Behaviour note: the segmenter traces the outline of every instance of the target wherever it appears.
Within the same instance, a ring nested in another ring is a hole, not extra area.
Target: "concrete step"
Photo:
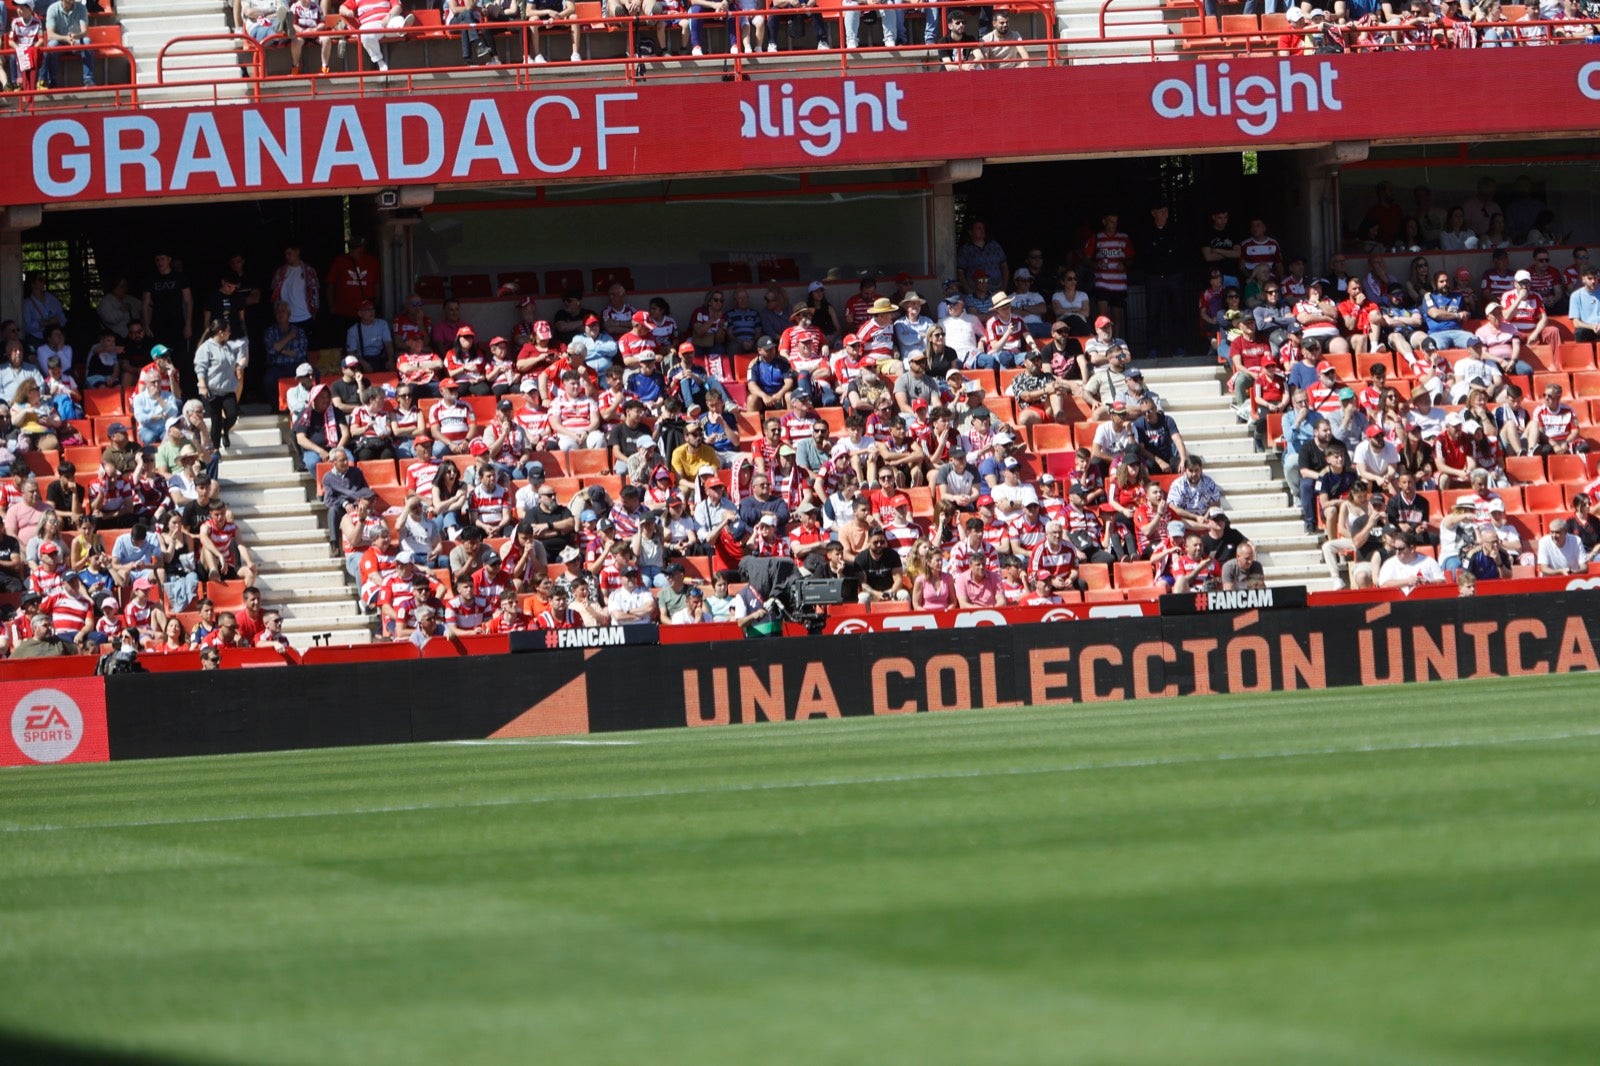
[[[329,585],[321,587],[294,588],[271,595],[264,593],[264,600],[271,601],[271,605],[278,607],[285,607],[293,605],[336,604],[356,610],[356,589],[347,583],[343,585]]]
[[[371,631],[350,629],[322,630],[323,633],[331,633],[330,645],[335,646],[355,645],[373,643]],[[311,632],[294,632],[289,630],[286,622],[285,631],[290,637],[290,645],[299,651],[304,651],[314,646]]]
[[[168,16],[185,15],[194,16],[215,14],[220,19],[225,5],[218,0],[121,0],[115,5],[118,15],[123,24]]]
[[[258,509],[264,506],[293,507],[306,514],[311,514],[310,484],[242,483],[223,476],[219,486],[223,497],[238,515],[240,505]]]
[[[366,617],[355,614],[346,613],[317,616],[302,616],[291,619],[286,613],[284,620],[284,628],[286,632],[316,633],[334,629],[371,632],[370,620]]]
[[[270,450],[282,455],[286,449],[286,441],[282,427],[275,421],[271,424],[258,427],[246,428],[236,425],[230,434],[232,442],[239,450],[236,454],[252,454],[258,450],[265,452]]]
[[[294,602],[302,598],[310,590],[336,590],[345,597],[352,597],[352,590],[343,569],[313,571],[270,569],[263,568],[257,583],[265,596],[270,592],[278,602]]]
[[[322,539],[328,539],[324,528],[317,520],[323,515],[321,509],[310,511],[303,507],[293,511],[257,513],[244,513],[247,505],[241,504],[233,507],[240,530],[248,535],[257,537],[272,536],[278,537],[303,535],[309,537],[314,534]]]
[[[1216,381],[1221,380],[1218,366],[1214,364],[1199,364],[1191,366],[1147,366],[1138,363],[1145,374],[1148,382],[1159,391],[1158,383],[1168,384]]]
[[[273,556],[263,555],[258,559],[260,569],[263,574],[286,575],[296,575],[311,580],[330,575],[338,575],[342,583],[346,574],[342,559],[337,559],[330,554],[325,554],[319,557],[295,557],[281,558]]]
[[[273,482],[283,480],[302,481],[309,486],[311,479],[295,469],[293,462],[281,445],[274,449],[243,454],[231,451],[221,458],[219,473],[224,482],[254,482],[259,480]]]
[[[360,618],[377,617],[360,615],[354,599],[342,601],[302,601],[292,602],[282,607],[286,621],[290,619],[307,620],[343,618]]]
[[[1303,523],[1297,519],[1259,520],[1242,518],[1235,526],[1253,540],[1259,540],[1271,538],[1301,538],[1300,546],[1304,546],[1304,534]]]
[[[325,564],[334,560],[333,547],[325,536],[307,541],[291,543],[256,541],[252,546],[254,553],[266,567],[272,563],[287,569],[291,563],[316,562]]]
[[[326,531],[322,528],[304,524],[293,528],[279,529],[270,529],[264,532],[247,529],[244,522],[239,522],[241,530],[247,536],[249,545],[254,549],[270,547],[291,547],[301,545],[315,545],[331,547]]]
[[[1293,533],[1261,531],[1250,537],[1257,544],[1258,550],[1274,552],[1283,551],[1316,551],[1320,553],[1320,538],[1308,536],[1303,531],[1303,527],[1297,523]]]

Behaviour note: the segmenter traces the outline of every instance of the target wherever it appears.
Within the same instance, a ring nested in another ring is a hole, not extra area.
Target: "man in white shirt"
[[[1367,426],[1364,437],[1354,452],[1354,469],[1358,476],[1369,483],[1375,490],[1386,494],[1393,490],[1398,473],[1400,457],[1394,444],[1389,442],[1382,426],[1374,424]]]
[[[1580,539],[1569,532],[1566,519],[1556,519],[1550,523],[1550,532],[1539,539],[1536,555],[1536,562],[1541,576],[1559,576],[1584,573],[1586,569]]]
[[[1434,560],[1418,552],[1414,536],[1404,536],[1399,552],[1384,562],[1379,573],[1379,586],[1383,588],[1410,588],[1420,584],[1439,584],[1445,581],[1443,572]]]
[[[980,319],[966,310],[965,296],[957,293],[948,297],[946,303],[950,312],[940,321],[945,333],[946,346],[956,354],[962,366],[968,369],[993,369],[998,365],[994,358],[980,350],[979,339],[983,332],[983,325]]]
[[[640,582],[641,572],[637,567],[631,567],[623,574],[623,582],[608,596],[607,609],[615,624],[640,624],[655,621],[656,601],[649,589],[643,587]]]

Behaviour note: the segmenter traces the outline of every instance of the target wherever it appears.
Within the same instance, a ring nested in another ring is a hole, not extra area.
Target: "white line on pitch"
[[[1600,729],[1492,738],[1464,738],[1372,745],[1122,760],[1023,768],[958,770],[865,777],[776,782],[758,782],[740,785],[656,789],[622,792],[514,797],[456,803],[410,804],[375,807],[287,812],[257,813],[75,824],[9,825],[0,828],[0,832],[13,833],[119,829],[390,814],[448,810],[464,810],[569,803],[600,802],[754,792],[866,786],[948,780],[1017,777],[1264,760],[1306,758],[1375,753],[1502,746],[1600,737]]]

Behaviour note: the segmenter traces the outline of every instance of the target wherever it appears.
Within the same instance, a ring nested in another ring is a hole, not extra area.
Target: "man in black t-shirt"
[[[555,490],[547,485],[540,485],[535,505],[524,512],[522,522],[531,529],[536,540],[544,546],[549,559],[559,559],[563,549],[573,545],[573,537],[577,523],[571,511],[561,503]]]
[[[1200,249],[1203,267],[1208,274],[1211,269],[1222,270],[1224,287],[1238,287],[1240,282],[1242,250],[1228,229],[1229,213],[1225,208],[1212,211],[1209,224],[1202,237]]]
[[[635,453],[654,443],[651,427],[644,423],[643,417],[647,409],[644,403],[636,399],[626,400],[623,407],[623,420],[611,429],[607,441],[609,445],[617,449],[623,459],[631,458]]]
[[[0,592],[14,593],[23,591],[26,586],[28,571],[27,561],[22,547],[16,538],[0,530]]]
[[[967,16],[963,11],[950,11],[947,21],[947,31],[939,41],[941,62],[945,70],[965,70],[978,69],[975,62],[977,58],[976,46],[980,44],[979,37],[967,29]]]
[[[854,564],[860,575],[861,585],[858,599],[863,603],[909,600],[909,591],[905,586],[904,570],[898,552],[890,548],[886,537],[882,530],[875,529],[869,538],[867,550],[856,557]]]
[[[1227,514],[1219,507],[1213,507],[1206,513],[1206,529],[1202,532],[1204,553],[1221,564],[1229,562],[1237,555],[1239,546],[1246,543],[1247,539],[1240,531],[1233,527]]]
[[[144,320],[146,328],[156,340],[186,352],[193,348],[193,296],[187,276],[174,268],[171,253],[163,251],[154,255],[155,270],[145,283],[142,290]]]
[[[1327,469],[1327,450],[1332,440],[1332,425],[1326,418],[1316,424],[1313,437],[1302,446],[1296,460],[1300,475],[1299,485],[1305,532],[1309,534],[1317,531],[1318,514],[1316,482]]]

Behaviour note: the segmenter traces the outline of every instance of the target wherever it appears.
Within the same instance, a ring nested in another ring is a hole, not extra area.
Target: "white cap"
[[[1304,20],[1306,13],[1303,9],[1298,6],[1291,6],[1285,16],[1287,21],[1291,23],[1296,23]]]
[[[1465,419],[1462,423],[1464,432],[1468,434],[1474,434],[1482,428],[1476,420],[1472,419]]]
[[[1459,426],[1464,424],[1463,416],[1458,412],[1451,412],[1446,416],[1445,425],[1450,426]]]
[[[773,513],[767,512],[759,519],[759,524],[777,526],[777,518]]]
[[[1519,269],[1514,274],[1513,278],[1515,282],[1531,281],[1531,273],[1526,269]]]

